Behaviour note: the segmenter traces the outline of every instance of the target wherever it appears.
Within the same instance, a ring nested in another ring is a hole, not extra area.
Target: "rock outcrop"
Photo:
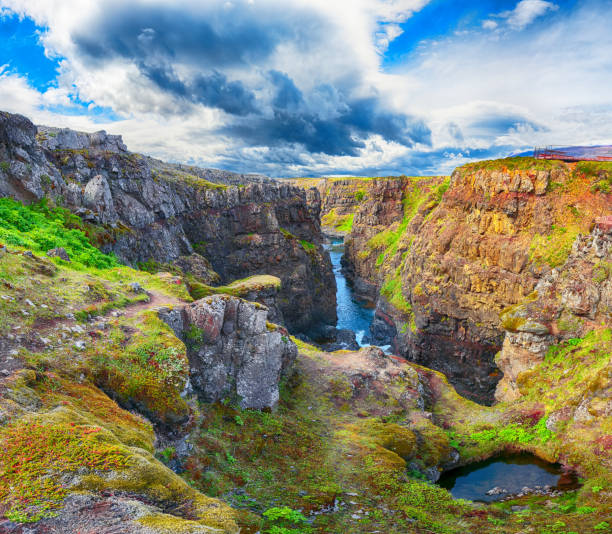
[[[194,390],[203,402],[214,402],[226,399],[236,400],[242,408],[262,409],[275,407],[279,399],[279,384],[281,377],[287,375],[297,355],[297,346],[289,339],[287,330],[268,322],[268,309],[264,306],[226,295],[215,295],[200,300],[180,310],[163,312],[162,316],[186,344],[190,368],[190,380]]]
[[[565,262],[577,237],[588,233],[595,218],[612,214],[609,187],[612,170],[609,164],[570,164],[521,158],[471,164],[457,169],[450,178],[393,178],[330,180],[312,185],[322,192],[322,221],[332,222],[341,217],[351,217],[351,227],[346,239],[345,272],[358,293],[378,301],[373,333],[379,343],[394,334],[393,345],[397,353],[411,360],[444,372],[460,393],[480,402],[491,403],[500,374],[493,357],[501,348],[505,333],[498,315],[505,309],[522,301],[535,290],[536,284]],[[567,290],[566,300],[577,308],[589,306],[595,294],[577,295]],[[538,334],[521,332],[516,343],[529,343],[527,337]]]
[[[502,380],[498,383],[495,396],[498,401],[513,401],[521,396],[519,385],[521,375],[543,362],[550,346],[564,341],[573,340],[577,343],[591,331],[612,324],[612,216],[597,218],[592,232],[588,235],[579,237],[574,243],[566,263],[540,279],[534,291],[526,301],[504,310],[501,317],[506,333],[502,349],[496,357],[496,362],[503,374]]]
[[[0,194],[28,202],[48,198],[68,208],[96,227],[96,245],[105,252],[114,252],[121,261],[132,265],[152,260],[159,264],[170,264],[178,260],[184,269],[191,263],[179,259],[197,252],[208,261],[223,283],[258,274],[277,275],[283,281],[278,301],[286,324],[292,331],[304,331],[318,325],[335,323],[335,282],[328,254],[324,251],[315,197],[308,204],[305,190],[256,175],[245,175],[181,165],[170,164],[129,152],[119,137],[100,132],[90,134],[46,127],[38,129],[24,117],[3,113],[0,117]]]

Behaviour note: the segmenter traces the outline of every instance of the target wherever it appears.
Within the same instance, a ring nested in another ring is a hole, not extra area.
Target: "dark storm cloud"
[[[222,129],[222,133],[240,138],[252,145],[275,147],[296,144],[302,145],[310,153],[322,153],[335,156],[358,156],[360,149],[365,147],[365,141],[370,135],[377,134],[388,140],[410,147],[418,143],[431,144],[431,132],[423,122],[405,114],[391,113],[383,109],[380,100],[376,97],[355,99],[341,98],[334,106],[333,113],[321,114],[314,105],[307,104],[302,93],[288,75],[275,71],[270,71],[269,76],[277,91],[272,101],[273,109],[272,116],[255,117],[237,124],[231,124]],[[320,102],[320,97],[331,95],[332,88],[326,85],[314,90],[311,96],[314,102]],[[271,158],[277,152],[272,151]]]
[[[323,39],[325,32],[336,31],[313,10],[299,9],[288,4],[282,10],[270,8],[270,4],[237,0],[229,8],[227,3],[212,3],[190,8],[147,4],[141,1],[112,3],[105,6],[105,12],[72,38],[83,60],[93,68],[107,62],[128,60],[163,93],[188,104],[184,109],[187,114],[193,104],[224,110],[229,115],[219,133],[233,137],[233,144],[277,148],[297,146],[308,153],[338,156],[358,156],[368,137],[376,135],[412,148],[417,143],[430,144],[431,131],[423,122],[405,114],[388,112],[378,96],[356,98],[352,96],[363,87],[359,74],[344,76],[341,81],[329,82],[304,92],[287,73],[268,69],[278,46],[292,44],[303,54]],[[269,150],[269,157],[279,157],[279,150]]]
[[[276,94],[272,103],[275,108],[280,109],[295,109],[303,104],[303,97],[302,93],[295,85],[293,81],[287,74],[273,70],[269,72],[269,77],[271,81],[276,88]]]
[[[161,89],[172,93],[191,102],[202,104],[209,107],[215,107],[234,115],[245,115],[256,112],[255,95],[250,91],[239,81],[228,81],[225,75],[216,71],[209,75],[196,75],[194,79],[187,82],[179,80],[175,73],[167,67],[153,67],[141,66],[141,72],[157,85]]]
[[[233,8],[227,8],[220,2],[202,5],[194,9],[168,5],[152,5],[141,2],[129,2],[121,1],[105,5],[104,13],[72,38],[79,51],[91,60],[104,61],[117,57],[147,62],[150,58],[165,59],[206,69],[223,68],[240,65],[255,65],[270,56],[280,42],[297,41],[304,47],[322,31],[326,29],[326,23],[311,12],[298,11],[289,7],[281,12],[240,2]]]

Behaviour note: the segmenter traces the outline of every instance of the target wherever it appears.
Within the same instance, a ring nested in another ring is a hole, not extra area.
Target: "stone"
[[[110,188],[107,179],[102,175],[97,175],[86,184],[84,191],[84,200],[85,206],[92,210],[97,216],[98,221],[105,224],[115,223],[118,218]]]
[[[278,385],[281,377],[288,374],[297,355],[297,348],[282,327],[269,327],[267,320],[268,310],[263,306],[234,297],[213,295],[185,307],[180,320],[169,310],[160,310],[160,317],[165,320],[186,343],[190,365],[190,380],[194,390],[203,402],[213,402],[228,398],[235,398],[242,408],[264,409],[274,407],[279,399]]]
[[[137,282],[131,282],[129,285],[131,290],[135,293],[144,293],[145,291],[143,287]]]
[[[62,247],[57,247],[59,248],[50,249],[46,254],[50,257],[57,257],[63,260],[64,261],[69,262],[71,261],[69,256],[65,249]]]

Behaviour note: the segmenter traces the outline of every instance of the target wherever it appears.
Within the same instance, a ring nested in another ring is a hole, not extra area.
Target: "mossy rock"
[[[380,446],[393,452],[405,460],[409,459],[415,454],[416,448],[416,438],[414,433],[406,427],[393,423],[383,423],[373,422],[368,424],[367,432],[376,439],[375,440]]]
[[[418,449],[417,456],[427,467],[435,466],[445,462],[449,459],[451,448],[448,434],[439,427],[433,424],[429,419],[422,417],[418,417],[414,423],[412,428],[417,436]]]

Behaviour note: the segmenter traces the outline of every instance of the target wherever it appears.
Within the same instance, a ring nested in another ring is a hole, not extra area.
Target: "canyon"
[[[0,533],[130,532],[148,534],[219,532],[227,533],[436,532],[600,532],[610,527],[612,355],[612,164],[559,162],[520,158],[472,163],[456,169],[451,176],[275,179],[163,162],[129,151],[119,136],[36,126],[23,116],[0,112],[0,447]],[[581,477],[580,487],[549,494],[526,494],[491,505],[455,499],[435,482],[448,471],[505,453],[529,453]],[[391,345],[390,352],[341,340],[346,318],[337,312],[336,290],[353,315],[368,301],[376,310],[359,316],[358,325],[372,323],[359,344]],[[323,331],[338,338],[324,349],[313,342]],[[343,240],[343,251],[329,253],[330,239]]]
[[[345,271],[357,293],[376,302],[376,317],[371,329],[373,338],[381,344],[392,342],[396,353],[410,360],[444,372],[460,393],[478,402],[491,403],[501,372],[493,360],[504,342],[505,332],[500,315],[503,310],[524,300],[533,292],[538,283],[564,264],[578,235],[588,235],[598,219],[612,214],[608,193],[596,186],[609,180],[609,170],[596,164],[568,164],[520,159],[468,165],[456,170],[451,177],[417,178],[402,177],[338,179],[294,181],[317,190],[322,199],[322,222],[335,234],[344,232],[347,251],[344,260]],[[564,337],[573,337],[569,330]]]

